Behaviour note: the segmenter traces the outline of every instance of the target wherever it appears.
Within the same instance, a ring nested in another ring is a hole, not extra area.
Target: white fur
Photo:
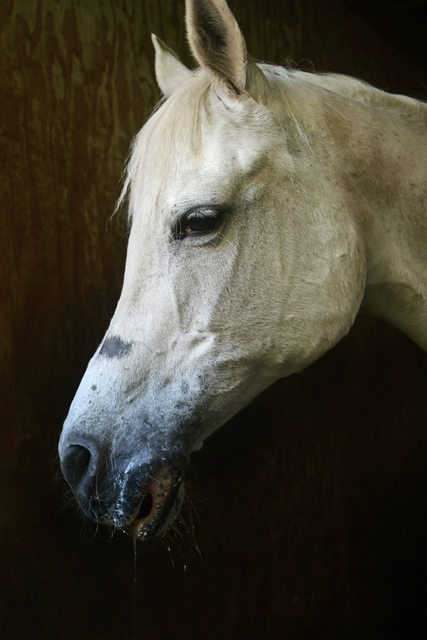
[[[94,354],[63,428],[62,449],[84,428],[96,434],[113,449],[145,428],[150,437],[146,459],[166,443],[192,451],[210,434],[278,378],[303,369],[327,351],[349,331],[360,308],[386,318],[427,350],[427,160],[426,104],[383,93],[353,79],[337,76],[316,76],[251,62],[242,38],[224,0],[187,1],[191,45],[202,67],[196,72],[184,71],[171,52],[157,43],[157,75],[167,99],[141,131],[134,144],[122,201],[128,196],[131,227],[123,291],[107,334],[132,344],[131,355],[118,359]],[[222,227],[208,236],[177,238],[172,235],[177,223],[191,208],[216,205],[227,209]],[[220,22],[214,28],[228,35],[226,51],[204,50],[202,32],[209,20],[196,23],[204,8]],[[175,67],[179,81],[167,76]]]

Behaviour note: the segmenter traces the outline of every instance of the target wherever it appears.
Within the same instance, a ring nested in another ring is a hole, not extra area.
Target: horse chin
[[[168,466],[164,465],[159,467],[152,473],[144,496],[135,512],[132,522],[128,527],[128,531],[133,538],[145,541],[158,537],[164,534],[178,515],[184,500],[185,490],[181,475],[174,472]]]

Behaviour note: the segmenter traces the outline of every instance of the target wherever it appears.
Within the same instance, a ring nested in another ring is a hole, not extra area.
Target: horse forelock
[[[160,100],[154,109],[152,115],[134,138],[124,172],[123,187],[116,206],[116,211],[126,204],[129,224],[132,220],[137,200],[142,188],[145,174],[150,173],[149,179],[152,185],[161,183],[168,171],[171,162],[179,162],[179,157],[171,155],[171,150],[177,149],[179,154],[185,154],[186,149],[191,152],[195,152],[200,142],[200,132],[203,128],[203,123],[208,119],[207,106],[207,95],[210,85],[208,78],[204,74],[198,73],[191,77],[169,98]]]
[[[131,222],[138,202],[143,193],[147,196],[147,189],[156,188],[171,171],[176,171],[180,165],[180,158],[185,159],[187,154],[197,154],[203,145],[204,133],[215,111],[224,110],[224,106],[208,75],[201,68],[188,78],[174,94],[165,100],[160,100],[149,119],[133,140],[129,157],[125,169],[122,191],[117,203],[116,211],[127,203],[128,222]],[[235,106],[234,114],[238,123],[239,115],[245,121],[244,97]],[[258,111],[257,115],[261,120],[265,115],[267,110],[261,105],[257,105],[252,99],[252,110]],[[239,105],[244,107],[239,112]]]

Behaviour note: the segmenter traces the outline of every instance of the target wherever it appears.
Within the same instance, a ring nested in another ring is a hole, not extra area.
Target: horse
[[[134,140],[118,205],[127,204],[130,228],[124,281],[120,299],[106,334],[89,364],[68,413],[58,444],[62,471],[84,513],[96,521],[131,534],[135,539],[148,540],[163,535],[179,512],[185,496],[184,479],[191,453],[201,448],[204,440],[277,379],[302,370],[315,361],[347,334],[360,310],[386,319],[427,351],[427,105],[412,98],[385,93],[353,78],[330,74],[322,75],[256,62],[248,53],[242,33],[225,0],[186,0],[186,25],[191,50],[199,66],[190,71],[169,47],[154,35],[156,77],[164,99]]]

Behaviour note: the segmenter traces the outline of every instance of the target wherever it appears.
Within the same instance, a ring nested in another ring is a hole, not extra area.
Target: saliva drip
[[[136,640],[136,598],[137,576],[137,539],[133,537],[133,547],[134,555],[133,566],[134,570],[133,581],[133,640]]]

